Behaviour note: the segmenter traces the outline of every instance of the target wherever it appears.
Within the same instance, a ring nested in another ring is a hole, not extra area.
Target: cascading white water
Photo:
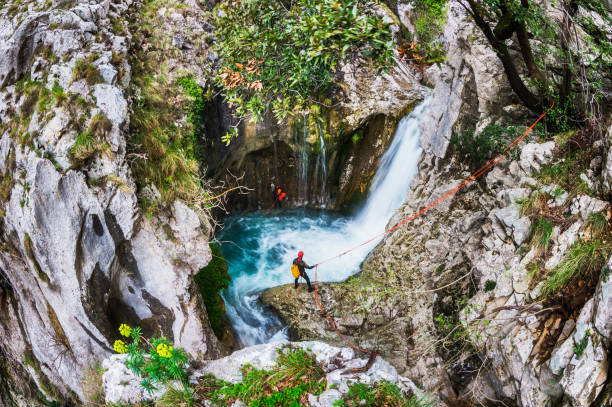
[[[232,281],[229,288],[222,293],[225,301],[228,316],[241,344],[246,346],[286,337],[286,333],[280,322],[257,301],[258,293],[264,289],[283,284],[294,283],[290,271],[290,266],[299,249],[305,252],[304,260],[310,265],[342,252],[384,231],[388,220],[404,201],[407,195],[412,177],[416,173],[418,159],[422,151],[418,143],[419,135],[418,124],[428,104],[428,98],[400,121],[391,145],[384,155],[374,179],[366,202],[355,218],[342,217],[329,212],[296,210],[270,213],[255,213],[228,219],[225,229],[218,237],[222,244],[222,251],[229,264]],[[328,282],[344,280],[357,271],[361,262],[378,240],[319,268],[319,280]],[[311,271],[311,279],[315,278]]]
[[[323,206],[325,204],[326,196],[327,174],[327,165],[326,148],[323,135],[323,131],[319,122],[318,124],[320,147],[319,161],[321,165],[322,170],[320,180],[321,184],[319,192],[319,196],[320,202]]]
[[[297,200],[298,204],[304,205],[308,203],[308,156],[307,147],[308,123],[308,118],[305,114],[302,119],[301,133],[300,128],[296,123],[295,130],[295,137],[297,156],[298,172],[297,170],[298,182],[298,193]]]

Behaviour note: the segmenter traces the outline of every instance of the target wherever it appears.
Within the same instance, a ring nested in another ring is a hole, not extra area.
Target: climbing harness
[[[507,151],[515,148],[548,113],[555,105],[554,100],[551,107],[547,110],[527,129],[510,144],[504,150],[467,178],[460,184],[443,195],[427,206],[383,232],[378,234],[356,246],[336,255],[315,264],[315,291],[314,289],[315,302],[321,311],[322,315],[328,320],[335,331],[349,346],[356,350],[375,356],[380,356],[374,352],[360,348],[349,341],[338,329],[333,319],[324,309],[321,303],[318,293],[318,266],[343,256],[359,248],[368,244],[400,227],[438,205],[474,181],[499,162]]]

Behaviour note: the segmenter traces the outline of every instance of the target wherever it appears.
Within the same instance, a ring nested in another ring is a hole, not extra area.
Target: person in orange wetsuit
[[[274,201],[272,207],[275,208],[282,209],[282,203],[283,201],[286,197],[287,196],[280,186],[276,185],[275,184],[273,191],[273,197]]]
[[[310,280],[308,276],[305,271],[305,269],[311,269],[315,266],[310,266],[306,264],[303,260],[303,255],[304,255],[303,251],[300,251],[297,258],[293,260],[293,264],[297,266],[299,270],[300,276],[306,280],[308,287],[308,291],[311,292],[315,290],[311,285]],[[295,283],[294,288],[297,289],[298,287],[298,281],[299,277],[295,278]]]

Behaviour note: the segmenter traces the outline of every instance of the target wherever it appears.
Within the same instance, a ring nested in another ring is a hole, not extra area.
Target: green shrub
[[[186,371],[187,363],[187,356],[182,349],[174,348],[171,342],[162,337],[149,340],[141,335],[140,327],[132,328],[122,323],[119,329],[120,334],[132,340],[128,345],[121,340],[116,340],[113,347],[117,353],[127,353],[126,365],[134,374],[142,378],[141,386],[150,393],[156,390],[155,384],[166,385],[174,380],[181,383],[185,392],[191,392]]]
[[[383,381],[371,384],[355,383],[350,386],[348,393],[334,403],[334,407],[361,407],[359,406],[374,407],[382,406],[389,407],[426,407],[433,404],[414,396],[408,397],[394,384],[387,381]]]
[[[314,103],[321,103],[329,96],[333,86],[337,82],[336,74],[339,64],[349,58],[360,56],[368,59],[378,66],[384,66],[392,62],[393,44],[388,23],[371,12],[374,3],[358,0],[347,0],[341,3],[334,0],[295,0],[291,2],[272,0],[245,0],[238,2],[225,1],[218,5],[214,15],[214,24],[216,28],[216,49],[221,61],[217,82],[223,86],[226,100],[235,107],[239,116],[249,115],[260,121],[268,110],[280,121],[296,110],[306,110]]]
[[[488,292],[494,290],[496,286],[496,281],[491,280],[487,280],[485,283],[485,287],[484,288],[485,292]]]
[[[235,400],[239,399],[251,407],[261,407],[265,406],[274,407],[280,406],[291,407],[306,405],[308,393],[318,395],[324,390],[326,385],[324,371],[316,362],[315,357],[309,352],[289,347],[278,350],[277,366],[268,371],[256,369],[249,365],[242,366],[242,383],[232,384],[218,380],[211,376],[204,377],[199,387],[205,397],[221,405],[228,406],[232,405]]]
[[[210,246],[212,254],[212,258],[208,265],[200,270],[194,277],[194,279],[199,288],[206,308],[210,324],[215,334],[220,338],[223,336],[222,326],[222,322],[225,310],[223,299],[219,294],[220,291],[228,287],[231,279],[228,272],[228,266],[218,246],[211,243]]]
[[[414,9],[416,19],[414,24],[416,33],[420,42],[422,43],[431,44],[438,38],[441,33],[447,18],[446,13],[446,0],[415,0],[414,3],[415,8]]]
[[[203,112],[205,111],[207,101],[212,98],[211,90],[207,91],[198,84],[192,76],[186,76],[178,79],[178,84],[182,86],[188,97],[188,101],[186,104],[185,108],[188,114],[187,119],[193,126],[193,130],[189,142],[185,146],[188,151],[186,151],[187,155],[201,159],[201,152],[193,150],[197,148],[197,135],[201,133],[204,122]]]
[[[475,129],[469,129],[460,135],[452,134],[450,142],[460,154],[469,160],[471,166],[474,170],[478,169],[484,165],[495,156],[500,153],[515,139],[518,134],[518,129],[514,126],[505,127],[500,125],[488,125],[479,133],[475,135]],[[518,148],[506,152],[506,156],[510,159],[514,159],[518,158]]]

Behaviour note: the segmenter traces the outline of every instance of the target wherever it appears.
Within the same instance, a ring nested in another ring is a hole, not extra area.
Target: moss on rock
[[[201,294],[208,314],[210,324],[216,336],[219,338],[223,337],[224,326],[223,322],[225,311],[225,304],[219,292],[229,286],[229,282],[231,278],[228,272],[228,266],[218,246],[214,244],[210,244],[212,254],[212,258],[208,265],[200,270],[194,279],[199,288]]]

